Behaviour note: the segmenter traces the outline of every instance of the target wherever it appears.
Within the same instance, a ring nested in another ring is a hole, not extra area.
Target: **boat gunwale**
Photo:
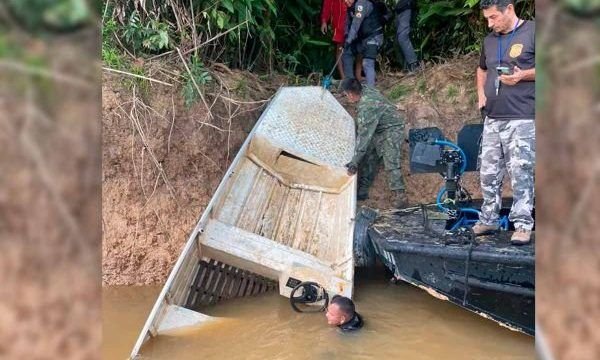
[[[277,91],[259,118],[251,131],[246,138],[228,169],[222,178],[212,197],[199,219],[194,229],[191,233],[182,251],[168,277],[151,311],[133,348],[130,356],[131,360],[136,358],[157,317],[175,278],[179,271],[185,259],[189,255],[193,246],[197,247],[196,238],[208,220],[214,206],[220,199],[229,179],[233,174],[239,162],[245,157],[245,153],[251,141],[265,117],[265,115],[275,102],[274,100],[281,96],[284,88],[282,85]]]
[[[518,254],[508,254],[500,252],[482,251],[475,246],[472,251],[469,251],[469,246],[464,246],[446,245],[440,244],[436,245],[428,244],[415,244],[408,241],[404,241],[382,238],[373,239],[380,242],[383,249],[390,252],[397,252],[407,254],[444,257],[449,259],[458,260],[465,260],[470,257],[471,261],[494,263],[500,263],[510,265],[516,265],[535,266],[535,256]]]

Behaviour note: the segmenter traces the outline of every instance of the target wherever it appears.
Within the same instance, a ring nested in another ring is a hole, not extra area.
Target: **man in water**
[[[337,326],[344,332],[357,330],[363,327],[363,321],[361,316],[356,312],[354,304],[352,300],[346,297],[338,295],[335,295],[331,300],[326,312],[327,323],[332,326]]]

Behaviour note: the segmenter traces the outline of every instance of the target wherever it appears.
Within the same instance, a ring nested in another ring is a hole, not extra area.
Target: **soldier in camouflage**
[[[485,116],[482,144],[480,176],[484,201],[482,205],[479,221],[472,229],[477,236],[498,229],[498,214],[501,207],[501,192],[504,175],[508,172],[513,190],[513,202],[509,217],[516,227],[510,242],[516,245],[529,243],[534,223],[532,212],[534,204],[535,130],[535,26],[534,22],[519,19],[515,13],[513,0],[482,0],[481,6],[489,27],[493,30],[484,40],[477,75],[477,85],[479,106]]]
[[[358,170],[359,176],[358,200],[368,199],[368,192],[376,174],[379,165],[379,161],[382,157],[387,176],[389,187],[393,195],[393,199],[395,207],[402,207],[406,206],[405,186],[401,170],[401,146],[404,136],[404,121],[393,104],[377,90],[369,86],[362,86],[359,81],[353,78],[343,80],[342,89],[344,93],[351,102],[358,102],[358,112],[356,120],[357,130],[357,143],[354,156],[346,166],[350,175],[355,174]]]

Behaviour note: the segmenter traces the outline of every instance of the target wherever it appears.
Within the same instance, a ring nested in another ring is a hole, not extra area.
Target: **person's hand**
[[[523,73],[521,69],[516,66],[514,66],[513,70],[513,74],[509,75],[502,75],[498,78],[503,84],[507,85],[512,86],[516,85],[519,81],[521,81],[523,77]]]
[[[356,164],[352,162],[349,163],[345,165],[345,166],[347,170],[348,175],[351,176],[355,175],[357,172],[358,168]]]
[[[322,34],[326,34],[327,30],[327,23],[323,22],[322,24],[321,22],[321,30]]]
[[[485,95],[482,95],[478,97],[478,107],[480,110],[486,106],[487,99]]]
[[[487,111],[485,107],[486,106],[479,108],[482,119],[482,122],[484,122],[487,116]]]

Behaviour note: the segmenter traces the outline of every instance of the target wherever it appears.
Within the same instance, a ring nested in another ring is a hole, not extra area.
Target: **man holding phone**
[[[508,171],[513,191],[513,202],[508,219],[515,224],[515,231],[511,238],[511,243],[517,245],[529,243],[534,222],[532,215],[534,200],[535,132],[535,22],[519,19],[516,14],[513,0],[481,0],[483,15],[492,31],[484,40],[477,75],[478,105],[484,117],[484,126],[482,144],[480,176],[483,200],[480,217],[473,230],[478,236],[498,229],[499,211],[501,207],[501,192],[504,175]]]

